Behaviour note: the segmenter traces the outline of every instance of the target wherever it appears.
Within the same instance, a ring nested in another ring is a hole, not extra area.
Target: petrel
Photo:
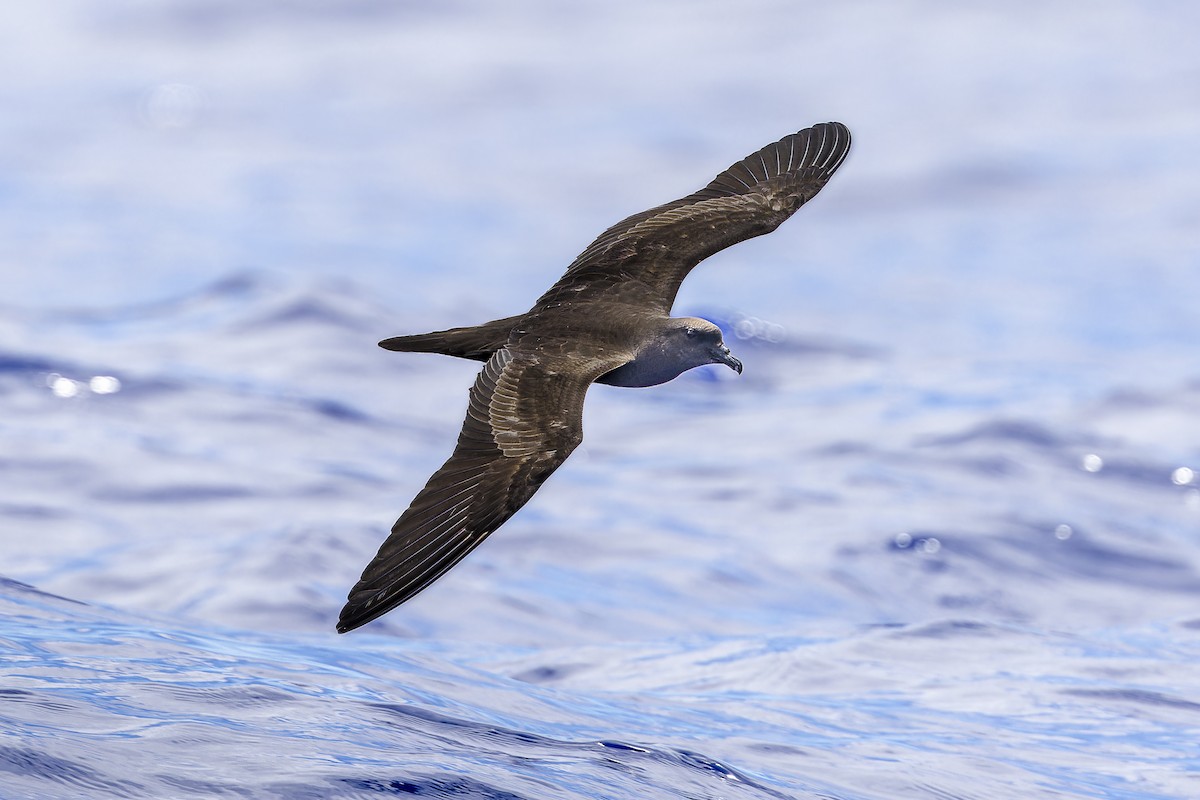
[[[670,381],[685,371],[706,364],[724,364],[741,374],[743,364],[730,353],[716,324],[699,318],[669,316],[680,284],[700,261],[731,245],[772,231],[823,188],[846,157],[851,136],[844,124],[831,122],[814,125],[766,146],[729,167],[699,192],[631,216],[607,229],[572,262],[563,276],[524,314],[472,326],[382,340],[380,346],[393,351],[438,353],[486,362],[469,393],[466,417],[453,454],[415,497],[350,592],[337,624],[339,634],[355,629],[397,607],[441,577],[521,508],[582,441],[582,412],[586,391],[593,382],[625,387],[647,387]]]

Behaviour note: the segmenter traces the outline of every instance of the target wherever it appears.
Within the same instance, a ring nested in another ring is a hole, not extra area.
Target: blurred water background
[[[1200,798],[1200,6],[1183,2],[581,2],[283,2],[65,0],[5,7],[0,43],[0,797],[516,798],[1142,798]],[[721,322],[746,373],[701,369],[655,390],[592,389],[583,446],[524,511],[443,580],[376,624],[343,638],[332,633],[339,604],[397,515],[454,444],[476,364],[376,349],[382,338],[523,312],[600,230],[626,215],[696,190],[732,161],[794,130],[832,118],[851,126],[855,150],[826,190],[777,232],[714,256],[685,283],[675,310]]]

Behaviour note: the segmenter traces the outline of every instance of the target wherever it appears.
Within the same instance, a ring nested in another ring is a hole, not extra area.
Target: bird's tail
[[[379,346],[392,351],[437,353],[481,361],[486,361],[499,349],[507,343],[512,330],[520,320],[520,316],[500,319],[476,326],[464,327],[422,334],[392,337],[379,342]]]

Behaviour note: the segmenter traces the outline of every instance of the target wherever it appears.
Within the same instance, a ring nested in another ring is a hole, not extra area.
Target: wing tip
[[[352,591],[348,600],[340,612],[336,627],[337,634],[344,634],[356,629],[374,620],[388,609],[371,608],[369,602],[355,601],[355,593]]]
[[[433,580],[427,580],[414,587],[410,585],[402,586],[399,591],[387,591],[376,588],[352,589],[339,615],[336,627],[338,633],[343,634],[361,627],[383,616],[408,600],[422,589],[428,586]]]
[[[781,147],[787,142],[793,156],[785,172],[789,173],[807,169],[815,169],[824,176],[830,175],[841,165],[849,151],[852,139],[849,128],[843,123],[834,121],[815,124],[783,139],[774,146]],[[799,158],[795,158],[796,146],[802,140],[804,144],[804,150]]]
[[[764,183],[784,175],[815,178],[823,183],[840,167],[850,149],[851,135],[848,127],[841,122],[832,121],[815,124],[767,145],[735,163],[721,173],[703,190],[692,197],[698,199],[741,194],[755,190]]]

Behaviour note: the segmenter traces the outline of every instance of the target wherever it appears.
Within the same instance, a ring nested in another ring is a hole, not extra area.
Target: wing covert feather
[[[466,416],[454,453],[433,475],[398,521],[349,594],[338,623],[338,632],[350,631],[380,616],[421,591],[456,564],[529,500],[550,474],[562,464],[582,439],[582,406],[589,383],[612,366],[602,358],[573,370],[556,369],[542,358],[502,348],[485,364],[470,392]]]

